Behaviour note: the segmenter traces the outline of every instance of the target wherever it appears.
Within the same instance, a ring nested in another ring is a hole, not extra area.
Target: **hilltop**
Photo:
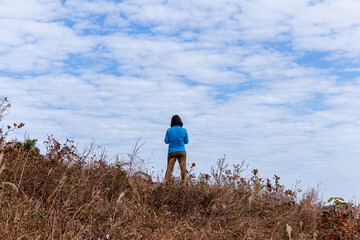
[[[219,159],[211,174],[201,174],[197,177],[191,173],[194,163],[190,169],[188,184],[184,184],[176,180],[167,184],[160,180],[156,183],[135,174],[134,163],[137,151],[130,153],[127,160],[121,159],[111,162],[92,147],[81,154],[71,140],[61,144],[51,136],[45,143],[46,152],[41,154],[34,140],[19,141],[6,139],[8,132],[21,127],[23,124],[14,124],[5,131],[1,129],[0,178],[0,239],[7,239],[299,239],[359,239],[360,225],[355,206],[344,202],[339,198],[333,199],[333,206],[324,207],[318,198],[315,190],[309,190],[299,195],[300,189],[290,190],[281,185],[277,175],[272,180],[260,178],[257,169],[252,170],[252,175],[246,178],[242,176],[243,162],[228,169],[224,159]]]

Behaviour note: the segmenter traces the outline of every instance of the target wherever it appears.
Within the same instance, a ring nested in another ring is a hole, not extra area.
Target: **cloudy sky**
[[[51,134],[61,141],[67,138],[73,139],[83,147],[94,138],[112,155],[129,152],[140,136],[145,143],[140,156],[151,160],[154,171],[159,172],[166,167],[167,148],[163,140],[173,114],[180,114],[189,133],[188,162],[196,162],[196,172],[207,172],[225,153],[229,164],[236,164],[245,159],[250,169],[258,168],[261,175],[270,178],[275,174],[281,177],[281,182],[290,188],[299,179],[305,189],[320,184],[320,192],[325,199],[330,196],[341,196],[347,199],[360,197],[360,158],[360,43],[360,2],[356,0],[168,0],[0,0],[0,96],[7,96],[12,104],[11,111],[0,124],[4,126],[13,122],[25,122],[24,130],[16,133],[19,138],[23,138],[25,130],[29,137],[39,139],[39,146]]]

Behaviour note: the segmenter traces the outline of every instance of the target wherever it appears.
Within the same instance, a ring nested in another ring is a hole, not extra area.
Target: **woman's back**
[[[174,152],[181,151],[185,151],[185,143],[186,145],[189,141],[187,131],[185,128],[180,127],[180,125],[175,125],[167,130],[165,138],[165,143],[168,143],[169,145],[169,153]]]

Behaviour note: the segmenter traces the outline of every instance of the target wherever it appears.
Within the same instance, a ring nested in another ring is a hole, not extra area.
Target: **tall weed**
[[[163,182],[153,183],[134,174],[142,163],[139,154],[142,143],[137,142],[127,159],[109,160],[105,150],[97,146],[94,141],[85,151],[79,152],[73,141],[59,142],[51,136],[45,142],[46,152],[42,155],[36,146],[36,142],[12,140],[7,141],[3,131],[1,138],[0,165],[0,239],[299,239],[359,239],[358,207],[344,204],[342,208],[335,207],[325,208],[317,195],[317,191],[312,189],[299,196],[299,191],[287,189],[281,184],[278,175],[271,179],[260,177],[257,169],[252,170],[250,176],[243,176],[246,165],[244,161],[230,169],[226,163],[225,157],[220,159],[210,173],[197,176],[191,172],[195,165],[191,166],[188,184],[184,185],[181,181]],[[20,125],[15,125],[6,130],[11,131]]]

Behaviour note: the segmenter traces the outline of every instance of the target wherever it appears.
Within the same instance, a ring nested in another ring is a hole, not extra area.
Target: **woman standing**
[[[187,131],[185,128],[182,128],[183,124],[182,120],[178,115],[174,115],[172,118],[170,126],[172,127],[166,131],[165,142],[167,144],[169,144],[167,163],[167,169],[165,177],[165,181],[169,181],[171,178],[174,166],[176,159],[178,159],[181,171],[181,175],[182,181],[186,181],[187,170],[186,169],[186,155],[185,146],[189,141]]]

